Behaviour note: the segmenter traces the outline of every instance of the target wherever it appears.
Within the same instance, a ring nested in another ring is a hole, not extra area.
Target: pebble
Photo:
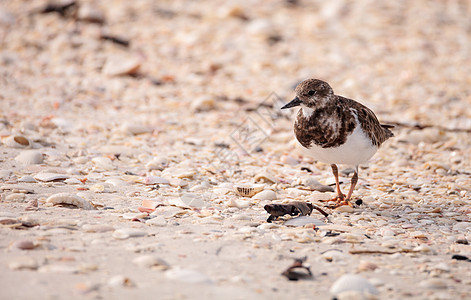
[[[132,262],[140,267],[147,268],[154,268],[156,269],[165,270],[169,268],[169,264],[162,259],[151,255],[142,255],[132,260]]]
[[[261,200],[276,200],[277,198],[276,194],[274,191],[270,190],[265,190],[255,194],[252,198],[252,199]]]
[[[203,274],[197,271],[178,267],[174,267],[165,272],[165,275],[168,279],[180,281],[185,283],[198,284],[211,284],[212,282],[210,278]]]
[[[343,292],[350,291],[357,291],[365,295],[371,294],[378,295],[379,293],[375,286],[374,286],[367,280],[361,276],[354,274],[345,274],[336,280],[330,289],[330,293],[335,296]]]
[[[153,129],[150,127],[145,125],[133,123],[124,123],[121,127],[121,131],[133,135],[138,135],[152,132]]]
[[[15,160],[26,165],[30,165],[39,164],[43,163],[43,155],[40,151],[36,150],[28,150],[21,152],[17,157],[16,155]]]
[[[147,232],[140,230],[132,228],[121,228],[123,229],[118,229],[113,232],[112,236],[116,239],[122,240],[130,238],[147,236]]]
[[[107,157],[96,157],[92,159],[92,161],[95,165],[97,168],[102,169],[106,171],[109,171],[114,169],[113,163],[111,159]]]
[[[32,242],[28,240],[18,240],[20,241],[15,241],[12,245],[13,248],[16,248],[22,250],[31,250],[36,248],[36,245]]]

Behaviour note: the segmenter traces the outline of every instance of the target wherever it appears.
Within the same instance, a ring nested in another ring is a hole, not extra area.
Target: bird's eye
[[[311,96],[315,94],[315,91],[314,90],[310,90],[308,93],[309,96]]]

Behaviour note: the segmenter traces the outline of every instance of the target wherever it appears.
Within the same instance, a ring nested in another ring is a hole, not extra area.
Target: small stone
[[[364,294],[371,294],[375,295],[379,294],[378,290],[367,280],[360,275],[350,274],[345,274],[335,281],[330,290],[331,294],[335,296],[341,293],[348,291],[356,291],[360,292]]]
[[[121,126],[121,130],[126,133],[133,135],[138,135],[152,132],[154,130],[150,127],[145,125],[133,123],[125,123]]]
[[[39,164],[43,163],[43,155],[40,151],[36,150],[28,150],[21,152],[17,157],[16,155],[15,160],[26,165],[30,165]]]
[[[12,247],[15,248],[22,250],[31,250],[36,248],[36,245],[32,242],[28,240],[20,240],[13,243]]]

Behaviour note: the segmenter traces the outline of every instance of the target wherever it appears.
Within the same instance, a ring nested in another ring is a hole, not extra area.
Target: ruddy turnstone
[[[382,143],[394,135],[389,129],[394,126],[380,124],[374,113],[367,107],[351,99],[336,95],[329,84],[319,79],[307,79],[299,84],[295,89],[296,97],[282,108],[283,109],[300,106],[294,126],[295,135],[299,143],[307,150],[307,154],[319,161],[330,164],[335,177],[337,196],[333,199],[338,206],[347,204],[353,206],[350,200],[358,178],[358,166],[368,161],[376,152]],[[349,191],[346,197],[340,190],[337,164],[346,164],[354,167],[354,173],[352,177]]]

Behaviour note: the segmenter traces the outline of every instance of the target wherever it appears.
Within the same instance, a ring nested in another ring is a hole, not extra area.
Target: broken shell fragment
[[[272,175],[266,172],[264,172],[257,174],[254,178],[255,182],[264,182],[273,184],[277,182],[277,179]]]
[[[15,157],[15,160],[26,165],[41,164],[43,161],[43,156],[41,152],[36,150],[24,150],[26,151],[20,153],[19,155]]]
[[[244,197],[251,197],[260,192],[264,189],[264,185],[262,184],[238,184],[234,186],[234,188],[237,194]]]
[[[34,179],[45,182],[55,181],[64,180],[68,178],[69,178],[69,176],[64,174],[51,173],[47,172],[43,172],[36,174],[34,177]]]
[[[312,278],[312,272],[310,271],[310,267],[308,266],[303,265],[307,258],[305,257],[303,258],[295,259],[294,263],[286,270],[281,274],[289,279],[289,280],[296,281],[300,279],[308,279]]]
[[[92,204],[88,201],[82,198],[77,195],[68,193],[58,193],[49,197],[46,201],[46,202],[51,204],[54,205],[58,205],[65,204],[88,210],[93,210],[94,208]]]

